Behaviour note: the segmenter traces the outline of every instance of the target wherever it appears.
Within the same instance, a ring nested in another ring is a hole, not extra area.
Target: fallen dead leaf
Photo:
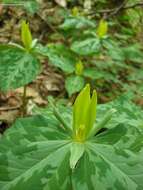
[[[13,123],[18,116],[19,114],[19,110],[12,110],[8,111],[1,111],[0,114],[0,121],[5,122],[9,124]]]
[[[32,99],[34,103],[38,104],[39,105],[46,105],[47,103],[47,101],[43,100],[39,94],[35,89],[31,87],[27,87],[26,95],[27,99]],[[22,88],[18,88],[15,92],[21,95],[22,97],[23,91],[23,86]]]
[[[67,1],[65,0],[55,0],[56,3],[62,7],[66,8],[65,7],[67,6]]]

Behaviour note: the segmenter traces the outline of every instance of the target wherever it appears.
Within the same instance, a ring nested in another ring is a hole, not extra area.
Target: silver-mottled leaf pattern
[[[46,112],[48,117],[38,115],[31,118],[19,119],[16,122],[11,128],[7,130],[3,137],[0,140],[0,189],[3,190],[81,190],[143,190],[143,137],[142,130],[138,130],[138,128],[128,124],[119,124],[99,134],[85,142],[84,147],[85,150],[83,156],[78,161],[73,170],[70,167],[70,162],[71,148],[73,144],[70,138],[66,133],[56,118],[52,116],[50,110]],[[64,113],[64,106],[59,110],[62,115],[68,121],[70,117],[66,117],[70,111]]]
[[[79,41],[72,42],[74,43],[71,46],[71,50],[76,53],[80,55],[86,56],[89,55],[93,55],[99,53],[101,49],[101,44],[99,39],[97,38],[90,38],[85,40]]]
[[[62,130],[58,131],[55,120],[54,126],[48,119],[46,119],[39,117],[35,117],[34,119],[30,118],[19,120],[16,122],[12,129],[8,131],[5,137],[3,137],[0,146],[1,153],[0,154],[0,189],[7,190],[22,189],[20,190],[31,189],[43,189],[46,184],[52,185],[52,178],[56,177],[57,173],[64,168],[61,168],[62,162],[67,169],[67,174],[69,171],[69,159],[65,159],[70,156],[69,155],[70,144],[67,135],[62,132]],[[69,177],[67,177],[67,182],[65,182],[65,177],[70,175],[68,175],[62,171],[63,175],[67,175],[64,177],[56,181],[60,184],[61,188],[66,185],[67,188],[70,184]],[[64,164],[67,163],[67,165]]]
[[[67,91],[69,96],[73,95],[75,93],[81,91],[85,84],[85,81],[83,77],[81,76],[72,75],[68,77],[67,77],[65,81],[65,87]]]
[[[47,57],[48,57],[51,64],[65,72],[70,73],[74,72],[75,68],[75,65],[76,61],[75,54],[72,52],[65,46],[61,44],[49,44],[49,45],[45,47],[39,44],[35,49],[35,52]]]
[[[143,181],[142,183],[143,175],[143,158],[141,155],[141,151],[137,151],[135,144],[137,145],[136,140],[140,137],[138,130],[131,127],[132,126],[123,126],[118,126],[106,132],[102,133],[96,137],[95,137],[93,141],[87,143],[87,150],[77,167],[73,174],[73,188],[79,190],[77,189],[88,190],[96,190],[100,189],[105,190],[143,190]],[[115,138],[113,137],[115,133]],[[134,148],[133,146],[134,143]]]
[[[39,61],[30,53],[27,52],[17,47],[10,45],[0,45],[0,73],[1,77],[0,86],[0,90],[5,91],[18,88],[27,84],[33,81],[40,72],[41,70]]]

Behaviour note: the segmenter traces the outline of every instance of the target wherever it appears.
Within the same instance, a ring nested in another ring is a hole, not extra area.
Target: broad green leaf
[[[32,42],[32,35],[29,27],[29,23],[26,23],[26,21],[22,21],[21,32],[21,39],[25,48],[28,50],[32,49],[31,48]]]
[[[3,91],[7,91],[11,89],[15,89],[19,87],[23,86],[33,81],[40,72],[41,70],[40,66],[41,67],[39,62],[35,56],[19,48],[13,46],[7,45],[0,45],[0,58],[1,56],[0,65],[0,76],[1,74],[0,89]]]
[[[70,153],[71,151],[70,160],[70,165],[71,169],[75,169],[76,165],[80,159],[83,155],[85,150],[84,144],[80,143],[78,143],[74,142],[71,146]]]
[[[52,65],[54,65],[54,66],[59,68],[65,72],[70,73],[74,72],[75,68],[76,58],[75,59],[75,54],[69,50],[68,49],[67,47],[61,44],[51,44],[45,47],[41,46],[42,45],[37,46],[35,52],[36,50],[36,52],[48,57]]]
[[[126,60],[127,60],[137,63],[142,63],[143,57],[143,53],[142,55],[141,47],[137,44],[136,44],[123,48],[123,52]]]
[[[105,190],[109,189],[124,190],[136,190],[134,189],[142,190],[143,184],[142,180],[143,176],[142,169],[143,171],[143,159],[141,154],[139,150],[143,148],[140,145],[138,152],[135,147],[138,145],[137,140],[139,138],[137,130],[134,130],[132,127],[128,126],[130,129],[130,134],[128,134],[127,126],[121,125],[123,126],[118,126],[112,130],[112,136],[110,136],[110,130],[105,133],[101,134],[96,137],[94,142],[90,142],[86,144],[86,151],[83,156],[78,163],[76,169],[73,173],[72,178],[73,185],[73,189],[92,190],[96,190],[100,189]],[[108,137],[111,141],[109,144],[107,141]],[[118,135],[115,134],[118,132]]]
[[[71,50],[76,53],[80,55],[86,56],[87,55],[93,55],[99,53],[101,48],[100,40],[96,38],[89,38],[87,39],[86,39],[82,41],[77,41],[73,42],[73,44],[71,46]]]
[[[117,42],[109,39],[110,40],[105,40],[103,41],[103,45],[107,50],[107,54],[106,52],[107,56],[110,56],[113,60],[118,61],[124,62],[123,61],[125,60],[124,51],[123,53],[123,48],[119,46],[121,45]]]
[[[31,1],[24,3],[24,6],[27,11],[32,14],[36,13],[39,9],[40,7],[38,1],[32,0],[33,1],[29,0]]]
[[[35,189],[37,188],[42,190],[47,184],[51,190],[54,184],[55,189],[57,183],[60,188],[68,189],[70,184],[70,179],[68,175],[70,169],[69,165],[70,147],[69,137],[64,133],[57,127],[59,124],[55,122],[53,126],[53,119],[45,119],[42,117],[33,117],[35,118],[19,119],[12,128],[12,130],[7,131],[7,135],[1,140],[0,145],[0,189],[2,190],[6,189],[9,190],[22,189],[20,190],[31,189]],[[62,172],[62,177],[60,176]]]
[[[69,95],[70,96],[75,93],[80,91],[84,86],[85,85],[85,81],[83,77],[79,76],[72,75],[68,77],[67,77],[65,81],[65,87]]]
[[[132,97],[129,92],[129,94],[124,94],[116,99],[116,100],[110,102],[106,104],[99,105],[97,111],[97,123],[102,117],[103,119],[103,114],[105,114],[108,110],[115,109],[118,111],[115,113],[110,121],[111,122],[108,122],[107,128],[111,128],[115,125],[120,123],[124,124],[125,123],[132,126],[132,127],[136,127],[140,126],[140,130],[141,129],[143,118],[143,110],[138,106],[132,103],[131,98],[132,100]]]
[[[138,128],[125,123],[117,124],[119,125],[114,124],[111,129],[105,131],[86,141],[83,145],[85,147],[83,155],[81,149],[78,147],[73,147],[73,141],[62,129],[59,122],[52,115],[48,115],[48,117],[39,116],[35,116],[31,118],[18,119],[14,125],[9,129],[5,133],[0,140],[0,190],[23,190],[28,189],[49,190],[53,189],[58,190],[68,190],[72,189],[77,190],[81,189],[84,190],[105,190],[109,189],[118,190],[143,190],[143,151],[142,140],[143,136],[142,131],[138,130]],[[73,153],[72,163],[76,164],[73,171],[70,167],[71,149]],[[63,114],[68,114],[67,108],[60,113]],[[128,117],[132,117],[130,112]]]
[[[90,68],[85,68],[83,73],[83,77],[84,76],[88,78],[90,78],[94,80],[104,78],[105,74],[101,72],[98,72],[100,71],[96,69],[98,68],[92,67]]]
[[[60,24],[60,29],[67,31],[73,29],[77,29],[75,30],[90,27],[95,27],[95,23],[90,20],[89,20],[86,18],[80,16],[76,17],[70,16],[72,17],[67,18],[61,26]]]

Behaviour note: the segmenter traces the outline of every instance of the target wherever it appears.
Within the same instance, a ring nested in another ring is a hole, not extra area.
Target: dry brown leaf
[[[66,7],[67,5],[67,1],[65,0],[55,0],[56,3],[62,7]]]
[[[26,94],[27,98],[31,99],[32,98],[34,103],[38,104],[39,105],[45,105],[48,103],[46,101],[42,99],[38,92],[33,88],[31,87],[27,87],[27,93],[26,91],[27,96]],[[23,88],[20,88],[15,91],[20,94],[21,94],[22,97],[23,92]]]
[[[19,114],[19,110],[10,110],[8,111],[4,111],[0,112],[0,121],[2,121],[11,124],[9,123],[13,123],[18,116]]]

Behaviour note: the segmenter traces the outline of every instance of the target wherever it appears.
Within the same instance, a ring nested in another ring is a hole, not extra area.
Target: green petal
[[[84,67],[82,62],[80,61],[76,63],[76,70],[75,71],[76,75],[80,75],[79,76],[83,74]]]
[[[32,37],[31,32],[29,26],[28,22],[27,24],[26,21],[22,21],[21,34],[21,38],[24,45],[27,50],[29,50],[31,47],[32,41]]]
[[[104,37],[107,33],[108,29],[108,24],[105,20],[101,20],[99,24],[99,26],[97,30],[97,34],[99,38],[100,38]]]
[[[86,135],[88,135],[91,130],[92,129],[96,118],[96,114],[97,100],[97,94],[95,89],[93,92],[93,93],[90,104],[88,111],[86,122],[87,122],[86,127]]]
[[[75,135],[75,131],[79,128],[80,125],[84,125],[86,121],[86,117],[88,108],[90,103],[90,86],[88,83],[85,87],[80,93],[76,99],[74,104],[73,111],[73,130]]]

